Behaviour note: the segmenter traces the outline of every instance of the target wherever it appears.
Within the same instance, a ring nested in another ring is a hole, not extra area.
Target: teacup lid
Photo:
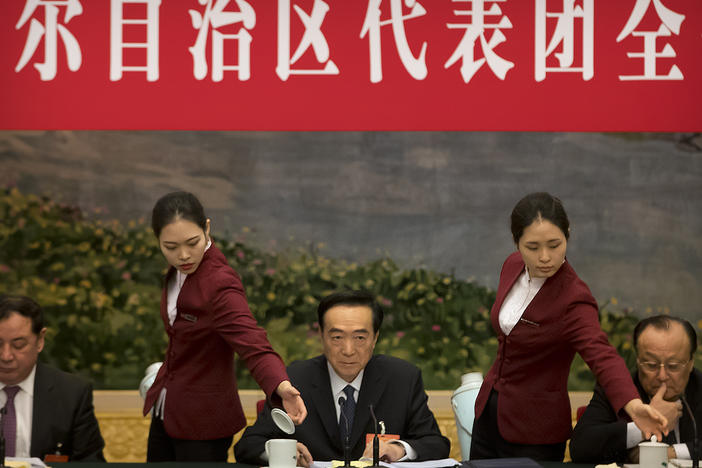
[[[668,447],[668,444],[659,442],[645,441],[647,442],[642,442],[638,444],[639,446],[648,447]]]
[[[650,441],[648,441],[642,442],[638,444],[639,446],[650,447],[667,447],[668,445],[664,443],[660,442],[657,441],[657,437],[654,435],[652,435]]]
[[[278,428],[287,434],[293,434],[295,431],[295,427],[293,422],[289,416],[286,412],[278,408],[274,408],[271,412],[271,416],[274,422]]]

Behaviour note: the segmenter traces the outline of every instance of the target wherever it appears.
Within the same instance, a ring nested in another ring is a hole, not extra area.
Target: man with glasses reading
[[[658,315],[641,320],[635,328],[633,339],[637,357],[637,368],[633,378],[642,400],[660,411],[668,420],[668,434],[662,442],[669,443],[668,458],[690,459],[693,445],[693,423],[688,410],[683,404],[685,399],[697,421],[702,421],[702,373],[694,367],[694,357],[697,346],[697,336],[694,328],[687,320],[665,315]],[[628,421],[625,414],[615,414],[602,389],[598,384],[595,389],[593,397],[574,430],[570,444],[570,453],[574,462],[587,463],[638,462],[638,444],[644,440],[642,433],[633,423]]]

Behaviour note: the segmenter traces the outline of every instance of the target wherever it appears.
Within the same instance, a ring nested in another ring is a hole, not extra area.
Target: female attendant
[[[241,281],[226,259],[210,238],[210,220],[206,218],[203,207],[194,195],[182,191],[163,196],[155,205],[152,215],[152,227],[162,252],[170,267],[166,277],[161,303],[161,314],[169,340],[165,360],[145,398],[144,415],[153,410],[148,442],[147,461],[225,461],[234,434],[247,424],[237,392],[233,352],[238,353],[268,398],[275,404],[282,405],[295,423],[300,424],[307,414],[303,400],[288,379],[284,364],[269,344],[264,330],[259,327],[249,311]]]
[[[569,235],[569,221],[560,200],[546,193],[531,193],[518,202],[511,215],[511,230],[517,250],[507,258],[502,268],[495,302],[491,312],[491,322],[498,336],[498,349],[496,359],[485,378],[476,401],[474,425],[470,458],[529,457],[538,460],[561,461],[571,432],[571,411],[567,388],[568,375],[575,352],[579,353],[593,371],[615,409],[625,411],[646,434],[656,433],[660,439],[661,430],[666,426],[665,418],[655,409],[642,403],[623,360],[609,343],[598,322],[598,307],[586,284],[579,278],[566,259],[566,248]]]

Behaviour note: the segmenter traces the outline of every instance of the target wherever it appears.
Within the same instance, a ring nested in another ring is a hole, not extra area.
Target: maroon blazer
[[[624,361],[610,344],[598,321],[598,307],[589,289],[566,261],[552,277],[548,278],[524,312],[522,318],[507,336],[499,326],[498,315],[506,296],[525,267],[519,251],[507,257],[502,269],[495,302],[491,311],[491,321],[499,339],[496,359],[485,378],[476,401],[475,413],[477,419],[483,411],[493,388],[498,392],[498,426],[501,436],[509,442],[524,444],[552,444],[566,441],[571,435],[571,411],[567,388],[567,381],[572,361],[577,351],[592,370],[617,412],[629,401],[639,397]]]
[[[205,253],[201,262],[195,272],[187,276],[177,300],[177,315],[172,327],[169,323],[167,313],[167,289],[163,289],[160,312],[169,338],[169,343],[163,365],[145,399],[144,416],[153,407],[163,387],[167,388],[164,416],[164,429],[173,438],[195,440],[207,440],[231,436],[247,425],[238,395],[235,375],[234,352],[239,354],[257,382],[270,399],[280,382],[288,379],[284,364],[268,342],[265,331],[259,327],[249,310],[240,278],[228,264],[221,252],[213,244]],[[176,271],[172,267],[168,273],[166,283]]]

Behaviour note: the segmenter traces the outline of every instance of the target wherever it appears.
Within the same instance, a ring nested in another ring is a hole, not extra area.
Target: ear
[[[206,225],[205,234],[207,240],[209,241],[210,239],[210,221],[209,217],[206,221]]]
[[[45,341],[45,336],[47,329],[45,326],[38,334],[37,345],[38,352],[40,352],[43,350]]]

